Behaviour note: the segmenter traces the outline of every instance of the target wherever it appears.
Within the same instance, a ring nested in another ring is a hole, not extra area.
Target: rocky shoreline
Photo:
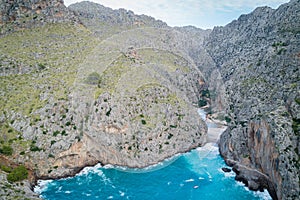
[[[208,138],[206,143],[203,146],[208,143],[215,143],[217,144],[221,135],[224,131],[226,128],[226,122],[223,122],[215,119],[207,118],[205,121],[208,126],[208,130],[207,135]],[[52,177],[46,177],[48,176],[40,177],[36,177],[31,189],[34,191],[34,187],[37,186],[37,181],[40,180],[56,180],[64,178],[72,177],[76,175],[82,171],[85,167],[92,167],[96,165],[100,164],[100,166],[111,165],[111,163],[105,163],[97,162],[99,163],[85,165],[84,167],[78,168],[70,174],[66,174],[62,176]],[[115,165],[122,168],[124,167],[130,169],[141,169],[146,168],[157,165],[158,164],[166,160],[171,159],[179,154],[183,154],[189,152],[194,149],[198,148],[200,146],[196,146],[198,147],[191,148],[186,151],[178,152],[175,154],[158,161],[155,163],[147,165],[141,167],[139,166],[135,167],[129,166],[123,165],[125,166]]]
[[[260,7],[223,27],[216,27],[212,30],[202,30],[192,26],[177,28],[169,27],[163,22],[144,15],[136,15],[123,9],[113,10],[97,4],[88,2],[76,3],[67,8],[61,0],[9,1],[0,0],[0,83],[1,87],[0,116],[0,152],[7,156],[2,162],[8,164],[1,167],[0,195],[15,194],[11,199],[31,195],[17,188],[30,182],[9,183],[6,178],[11,165],[25,166],[33,177],[45,179],[49,177],[56,178],[74,175],[84,167],[98,163],[134,167],[144,167],[158,162],[179,152],[185,152],[202,145],[209,141],[218,141],[218,135],[214,135],[218,130],[211,127],[207,138],[207,127],[197,114],[196,107],[209,107],[209,113],[227,122],[228,127],[220,137],[219,147],[221,155],[236,171],[238,180],[245,182],[249,187],[255,190],[267,188],[274,199],[298,199],[300,192],[299,180],[300,156],[300,96],[299,89],[300,43],[299,0],[293,0],[274,9],[267,7]],[[22,49],[22,56],[16,49]]]

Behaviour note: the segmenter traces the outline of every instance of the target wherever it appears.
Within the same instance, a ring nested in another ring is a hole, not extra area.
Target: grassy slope
[[[18,114],[28,119],[32,124],[40,119],[39,115],[34,112],[42,108],[47,105],[53,105],[55,102],[68,99],[68,96],[77,76],[77,69],[78,65],[94,46],[96,39],[92,37],[90,32],[82,26],[76,26],[68,24],[48,24],[42,27],[16,32],[7,36],[0,38],[0,53],[4,56],[18,61],[20,67],[26,67],[31,69],[29,73],[25,74],[14,74],[0,77],[0,116],[8,121],[1,122],[0,129],[1,139],[1,144],[6,144],[13,139],[20,142],[22,141],[22,133],[12,134],[7,131],[11,129],[15,132],[10,126],[15,122],[9,119],[13,116]],[[19,152],[24,151],[25,145],[22,149],[19,145],[13,144],[15,151]],[[39,69],[35,66],[41,66]]]
[[[183,92],[172,83],[176,78],[176,74],[179,69],[183,74],[190,73],[190,66],[187,60],[176,53],[170,51],[170,46],[164,42],[167,36],[167,29],[145,28],[140,28],[112,35],[103,40],[94,37],[89,30],[79,25],[74,26],[69,24],[49,24],[42,27],[17,32],[0,39],[0,52],[7,59],[11,58],[18,66],[30,69],[28,73],[2,76],[0,80],[0,107],[1,105],[0,116],[4,120],[0,126],[0,134],[5,138],[1,141],[0,148],[5,145],[10,145],[14,148],[13,156],[22,157],[22,163],[25,158],[34,164],[39,163],[40,156],[49,158],[43,164],[44,171],[56,169],[51,163],[59,151],[59,144],[64,144],[64,149],[76,140],[75,134],[80,132],[81,136],[84,128],[81,124],[79,115],[84,117],[87,123],[96,98],[105,92],[109,92],[117,102],[117,104],[127,103],[136,97],[140,101],[127,110],[133,114],[128,119],[133,123],[140,124],[149,131],[158,129],[157,124],[164,121],[166,127],[176,128],[177,121],[182,120],[183,116],[182,112],[187,108],[188,103]],[[27,140],[23,139],[22,133],[15,130],[16,124],[13,119],[20,115],[23,120],[18,120],[18,124],[22,121],[30,121],[25,126],[35,129],[37,134]],[[176,110],[178,118],[169,125],[166,117],[161,113],[161,108],[165,108],[169,105]],[[101,81],[97,84],[87,84],[87,79],[92,73],[97,73]],[[165,93],[161,96],[151,96],[156,90]],[[74,110],[78,116],[74,122],[72,115]],[[136,58],[132,52],[132,46],[136,47]],[[141,113],[135,111],[135,107],[141,108]]]

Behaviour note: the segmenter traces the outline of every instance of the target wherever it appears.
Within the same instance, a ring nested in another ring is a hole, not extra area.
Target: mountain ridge
[[[299,47],[299,14],[296,10],[300,7],[299,1],[294,1],[281,5],[278,9],[274,10],[267,7],[257,8],[254,12],[243,16],[222,28],[214,28],[206,44],[207,49],[219,68],[222,78],[227,90],[227,109],[229,128],[221,137],[220,144],[220,151],[226,160],[236,160],[231,165],[237,163],[236,167],[243,165],[254,169],[258,169],[269,177],[268,183],[269,191],[273,199],[297,199],[299,192],[299,131],[297,123],[299,109],[299,105],[296,100],[299,96]],[[251,177],[243,176],[243,170],[238,170],[241,179],[246,182],[249,187],[258,187],[252,184]]]
[[[2,33],[8,32],[0,38],[1,101],[0,125],[3,136],[0,148],[7,146],[12,147],[14,159],[34,172],[38,178],[57,178],[72,175],[86,165],[93,165],[99,162],[134,167],[141,167],[158,162],[179,152],[184,152],[202,145],[206,142],[207,128],[196,112],[196,107],[206,106],[208,114],[228,122],[228,128],[220,138],[220,151],[226,162],[233,167],[237,175],[236,179],[245,183],[250,189],[257,190],[267,189],[273,199],[297,199],[299,192],[299,102],[299,29],[299,0],[293,0],[275,10],[267,7],[256,8],[252,13],[240,17],[224,27],[216,27],[212,30],[204,30],[193,27],[168,27],[165,23],[143,15],[137,15],[124,9],[114,10],[92,3],[84,2],[71,5],[66,9],[60,0],[56,5],[46,3],[42,10],[41,23],[35,23],[34,16],[37,10],[29,10],[28,20],[23,27],[18,24],[22,16],[4,6],[0,7],[2,16]],[[62,15],[57,18],[47,12],[57,8]],[[4,187],[16,196],[21,195],[14,190]],[[35,198],[27,189],[24,196]],[[21,55],[14,50],[24,49]],[[23,5],[23,1],[17,1],[19,5]],[[6,16],[12,16],[12,22]],[[3,182],[7,184],[4,174]]]

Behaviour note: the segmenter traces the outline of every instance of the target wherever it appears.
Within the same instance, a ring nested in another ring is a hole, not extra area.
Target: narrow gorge
[[[62,0],[14,1],[0,0],[0,143],[0,178],[1,196],[5,199],[39,199],[30,189],[37,179],[55,179],[74,175],[87,166],[92,166],[98,163],[141,168],[157,163],[178,153],[183,153],[204,145],[207,141],[207,127],[196,111],[200,106],[208,112],[210,118],[225,121],[228,127],[221,137],[219,142],[220,154],[236,174],[236,180],[241,181],[252,190],[267,190],[273,199],[299,199],[300,143],[299,139],[300,123],[300,67],[300,0],[292,0],[276,9],[260,7],[223,27],[216,27],[212,30],[203,30],[192,26],[182,27],[171,27],[161,21],[145,15],[138,15],[124,9],[114,10],[92,2],[79,2],[66,7]],[[18,182],[9,181],[12,171],[21,165],[28,170],[29,180]]]

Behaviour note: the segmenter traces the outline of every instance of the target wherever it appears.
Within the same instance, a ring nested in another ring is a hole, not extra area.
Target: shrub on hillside
[[[5,155],[9,155],[7,156],[12,155],[13,151],[13,148],[10,146],[5,145],[1,148],[0,149],[0,153]]]
[[[94,73],[89,74],[85,81],[86,83],[92,85],[96,85],[98,84],[100,79],[100,75],[96,72],[92,72]]]
[[[26,179],[27,179],[28,175],[28,172],[24,165],[21,165],[15,168],[7,175],[7,179],[9,182],[13,182],[20,181]]]

